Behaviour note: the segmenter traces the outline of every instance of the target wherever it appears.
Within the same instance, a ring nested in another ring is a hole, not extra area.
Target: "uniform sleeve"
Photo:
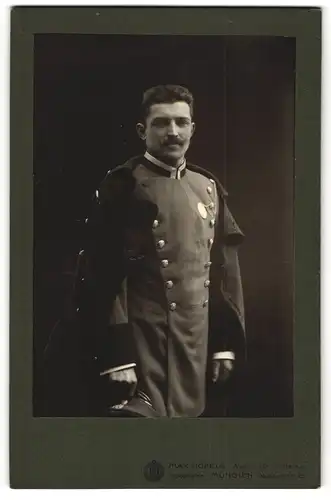
[[[216,353],[232,352],[236,358],[245,357],[245,331],[243,294],[239,261],[238,252],[244,236],[232,215],[227,205],[225,196],[218,196],[218,213],[214,244],[212,249],[211,258],[212,263],[211,272],[210,315],[210,350],[212,355]]]
[[[76,277],[75,295],[76,303],[76,312],[81,326],[81,330],[88,339],[100,372],[120,366],[130,365],[135,362],[136,357],[133,337],[127,311],[126,282],[128,270],[128,262],[125,245],[125,228],[127,223],[128,213],[132,198],[133,182],[129,172],[125,170],[109,174],[95,193],[89,215],[85,221],[84,240],[83,247],[79,255]]]

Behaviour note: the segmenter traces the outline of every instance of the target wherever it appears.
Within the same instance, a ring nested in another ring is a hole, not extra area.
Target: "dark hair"
[[[190,91],[186,88],[182,86],[178,85],[166,84],[168,85],[158,85],[153,87],[146,90],[143,95],[143,99],[141,109],[141,118],[145,120],[149,112],[150,107],[154,104],[161,103],[173,103],[179,101],[183,101],[187,103],[190,107],[191,117],[193,117],[193,107],[194,101],[193,96]]]

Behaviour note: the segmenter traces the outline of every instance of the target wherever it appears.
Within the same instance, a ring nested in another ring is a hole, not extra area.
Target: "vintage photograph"
[[[34,35],[33,104],[33,245],[33,417],[61,417],[152,418],[293,417],[294,238],[295,119],[296,39],[291,37],[239,35],[142,35],[38,33]]]

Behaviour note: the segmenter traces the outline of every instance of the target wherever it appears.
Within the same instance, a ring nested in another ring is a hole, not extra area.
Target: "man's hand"
[[[135,370],[132,366],[131,368],[124,369],[109,373],[109,378],[111,385],[112,390],[116,396],[116,397],[121,403],[112,407],[119,409],[123,407],[134,394],[136,389],[137,383],[137,379]]]
[[[215,383],[221,383],[219,384],[226,382],[229,378],[234,368],[234,361],[229,359],[215,359],[213,360],[212,361],[212,381]]]

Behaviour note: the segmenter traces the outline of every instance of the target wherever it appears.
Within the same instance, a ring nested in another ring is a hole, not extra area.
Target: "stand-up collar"
[[[147,150],[144,155],[145,158],[150,162],[161,169],[162,169],[160,172],[168,176],[173,179],[181,179],[182,176],[185,175],[186,165],[186,161],[185,159],[179,167],[174,167],[167,164],[152,156]]]

